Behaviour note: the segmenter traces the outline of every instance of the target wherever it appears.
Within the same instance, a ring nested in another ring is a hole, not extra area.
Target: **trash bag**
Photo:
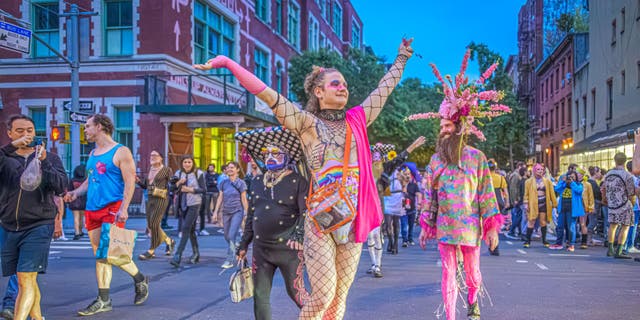
[[[41,162],[39,159],[41,152],[41,147],[37,147],[35,152],[34,159],[28,164],[26,169],[22,174],[20,180],[20,186],[23,190],[28,191],[33,191],[39,187],[42,179]]]

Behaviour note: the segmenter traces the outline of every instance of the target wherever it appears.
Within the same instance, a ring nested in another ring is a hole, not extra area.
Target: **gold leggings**
[[[299,316],[300,320],[342,319],[346,310],[346,301],[349,289],[354,279],[361,254],[362,244],[353,242],[353,233],[349,234],[349,243],[337,245],[331,236],[317,232],[311,220],[307,218],[305,222],[304,257],[312,293],[304,305]]]

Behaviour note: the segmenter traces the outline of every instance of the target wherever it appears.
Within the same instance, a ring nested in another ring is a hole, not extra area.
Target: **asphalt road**
[[[537,241],[528,249],[523,249],[520,241],[503,238],[501,242],[501,257],[489,256],[483,247],[481,266],[484,282],[490,297],[483,299],[481,310],[483,319],[640,319],[640,263],[632,260],[617,260],[605,257],[605,247],[595,247],[571,253],[546,249]],[[211,227],[212,236],[199,237],[202,257],[201,262],[195,265],[184,264],[180,269],[173,269],[168,262],[171,257],[161,255],[152,260],[137,263],[141,271],[151,277],[150,297],[143,306],[133,306],[133,280],[122,271],[114,269],[112,287],[113,311],[88,318],[97,319],[253,319],[253,307],[251,299],[234,305],[229,298],[227,289],[231,270],[223,271],[220,267],[225,255],[226,245],[220,233]],[[383,255],[383,278],[376,279],[365,273],[370,265],[368,254],[364,249],[356,279],[350,291],[345,319],[436,319],[436,310],[441,303],[439,255],[433,242],[425,252],[416,246],[401,249],[399,255]],[[97,294],[94,265],[87,237],[77,241],[56,241],[52,243],[48,272],[38,278],[42,294],[42,309],[47,320],[78,318],[75,312],[90,303]],[[286,294],[282,280],[278,275],[274,284],[271,300],[274,320],[296,319],[298,311]],[[149,245],[149,239],[142,234],[138,239],[135,255],[144,251]],[[144,232],[144,219],[132,219],[127,226]],[[466,311],[458,301],[458,319],[465,319]],[[192,254],[188,245],[184,257]]]

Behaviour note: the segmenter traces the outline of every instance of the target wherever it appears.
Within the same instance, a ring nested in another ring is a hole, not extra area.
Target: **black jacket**
[[[57,212],[57,207],[54,202],[53,195],[63,195],[68,184],[68,179],[60,158],[56,154],[48,153],[46,159],[41,163],[42,179],[40,186],[35,191],[23,191],[20,186],[20,178],[27,166],[35,157],[35,152],[26,158],[16,154],[16,148],[10,143],[0,149],[0,225],[10,231],[19,231],[29,229],[41,225],[54,223]]]

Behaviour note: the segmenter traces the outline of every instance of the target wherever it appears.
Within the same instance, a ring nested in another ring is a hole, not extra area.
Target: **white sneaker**
[[[376,264],[372,265],[371,266],[366,272],[367,274],[371,274],[375,271],[376,267],[375,265]]]
[[[209,236],[210,234],[204,229],[200,231],[199,234],[199,235],[204,236]]]
[[[635,247],[631,247],[628,251],[628,253],[640,253],[640,250]]]
[[[182,232],[180,232],[179,231],[178,238],[182,238]]]
[[[221,268],[225,269],[232,268],[234,264],[229,261],[225,261],[221,266]]]

